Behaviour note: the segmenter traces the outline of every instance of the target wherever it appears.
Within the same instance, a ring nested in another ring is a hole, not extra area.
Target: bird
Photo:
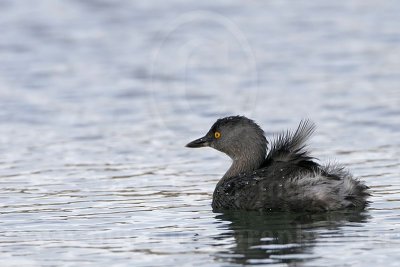
[[[320,164],[316,158],[312,157],[306,142],[315,131],[316,125],[308,119],[302,119],[295,131],[285,131],[277,135],[269,143],[264,132],[259,125],[247,117],[238,115],[221,118],[214,123],[206,135],[187,144],[188,148],[210,147],[226,154],[232,159],[232,164],[217,184],[213,193],[212,204],[213,211],[236,210],[243,210],[305,212],[323,212],[339,210],[363,210],[369,203],[368,199],[370,195],[369,188],[365,183],[356,178],[340,164],[334,163]]]

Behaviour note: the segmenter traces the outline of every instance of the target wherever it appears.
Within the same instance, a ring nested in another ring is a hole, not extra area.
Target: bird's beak
[[[187,144],[186,147],[193,148],[204,147],[209,146],[209,138],[206,136],[203,137],[198,139],[197,139]]]

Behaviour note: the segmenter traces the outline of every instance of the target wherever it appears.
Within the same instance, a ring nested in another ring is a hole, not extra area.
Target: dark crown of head
[[[230,124],[234,124],[240,122],[244,122],[253,123],[255,122],[243,116],[239,116],[239,115],[237,116],[232,116],[219,119],[215,122],[212,128],[214,131],[219,128]]]

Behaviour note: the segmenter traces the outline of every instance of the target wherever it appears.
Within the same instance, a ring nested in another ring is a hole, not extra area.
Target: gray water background
[[[232,266],[241,264],[284,266],[398,266],[400,259],[400,133],[400,2],[387,0],[313,1],[58,1],[14,1],[0,0],[0,244],[1,266]],[[217,118],[241,113],[256,120],[270,137],[281,130],[296,127],[301,118],[311,118],[319,127],[309,146],[320,161],[339,161],[372,188],[371,206],[362,213],[333,213],[315,216],[301,214],[213,213],[210,206],[214,186],[230,164],[228,157],[210,149],[191,150],[184,147],[186,143],[204,134]]]

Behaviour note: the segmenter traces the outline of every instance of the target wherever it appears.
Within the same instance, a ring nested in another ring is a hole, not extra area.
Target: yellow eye
[[[221,137],[221,133],[217,131],[214,133],[215,138],[217,139]]]

